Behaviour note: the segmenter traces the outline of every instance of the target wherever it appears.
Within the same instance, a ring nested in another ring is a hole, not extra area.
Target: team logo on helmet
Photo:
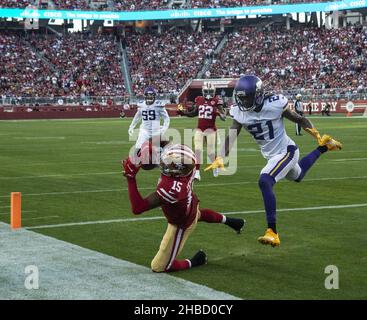
[[[188,146],[184,145],[176,144],[171,145],[167,145],[163,150],[161,156],[160,168],[162,173],[167,176],[180,177],[188,176],[194,170],[196,163],[196,158],[194,153]]]

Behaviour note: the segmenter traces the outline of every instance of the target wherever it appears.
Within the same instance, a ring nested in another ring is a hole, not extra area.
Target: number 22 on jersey
[[[198,108],[198,117],[204,119],[212,119],[213,115],[213,107],[209,106],[201,105]]]

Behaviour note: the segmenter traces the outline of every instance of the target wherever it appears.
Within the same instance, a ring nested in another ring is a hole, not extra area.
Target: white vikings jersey
[[[153,135],[161,133],[162,134],[167,130],[169,126],[170,120],[169,116],[165,108],[162,100],[157,100],[151,105],[147,105],[145,101],[141,101],[137,104],[138,108],[137,112],[130,126],[130,129],[134,129],[137,124],[141,119],[142,122],[139,130],[144,130],[149,135]],[[164,122],[162,128],[160,126],[161,119],[162,117]]]
[[[294,141],[287,136],[283,121],[282,114],[288,104],[288,99],[282,95],[273,95],[264,99],[264,104],[262,108],[259,112],[251,111],[241,111],[237,105],[233,106],[230,111],[230,115],[246,129],[254,138],[260,147],[264,158],[269,159],[281,153],[287,152],[287,145],[296,145]]]

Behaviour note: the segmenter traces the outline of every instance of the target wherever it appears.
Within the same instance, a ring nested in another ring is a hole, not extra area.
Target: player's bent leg
[[[152,271],[157,272],[169,272],[183,270],[196,266],[198,266],[198,261],[190,259],[178,260],[176,258],[180,253],[183,248],[185,243],[189,236],[194,230],[196,228],[197,222],[200,217],[199,209],[196,218],[192,224],[188,228],[184,229],[168,223],[168,226],[166,232],[162,240],[159,250],[151,263],[151,267]]]
[[[239,234],[240,234],[245,224],[245,219],[227,217],[224,215],[214,211],[210,209],[200,209],[200,217],[199,221],[203,222],[212,223],[221,223],[225,224],[230,227],[234,230]]]
[[[325,153],[329,149],[325,146],[319,146],[314,150],[300,160],[298,164],[301,170],[300,174],[294,179],[294,181],[299,182],[301,182],[309,170],[315,163],[323,153]]]
[[[258,180],[259,187],[262,193],[265,208],[266,214],[266,218],[268,226],[268,228],[271,228],[276,234],[276,199],[275,195],[273,191],[273,187],[276,182],[274,178],[270,175],[265,173],[266,174],[261,174],[259,181]]]
[[[269,160],[267,165],[262,169],[259,181],[259,187],[262,193],[268,227],[264,236],[258,238],[259,243],[268,244],[274,246],[280,245],[279,235],[277,234],[276,223],[276,198],[273,189],[274,184],[278,181],[286,177],[289,172],[296,166],[299,158],[299,151],[296,145],[288,145],[286,153],[277,155]]]
[[[214,162],[214,161],[216,157],[216,131],[212,130],[208,130],[205,132],[207,144],[207,151],[208,157],[211,163]],[[213,175],[214,177],[218,177],[219,173],[219,169],[217,168],[213,170]]]

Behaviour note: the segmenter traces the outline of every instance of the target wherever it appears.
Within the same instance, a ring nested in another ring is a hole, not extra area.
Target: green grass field
[[[201,223],[188,241],[181,255],[188,258],[201,248],[208,252],[209,265],[179,273],[173,275],[246,299],[367,299],[366,245],[367,212],[367,120],[363,118],[330,117],[326,118],[310,118],[321,132],[333,135],[345,143],[342,151],[328,153],[321,157],[301,184],[283,181],[275,187],[278,209],[300,208],[278,213],[278,227],[282,242],[279,248],[263,247],[256,240],[266,229],[265,213],[245,213],[263,209],[262,199],[257,184],[258,175],[265,162],[249,134],[243,132],[239,138],[239,168],[236,175],[213,178],[211,173],[202,173],[202,181],[194,186],[203,206],[222,212],[245,211],[235,216],[247,219],[247,228],[241,235],[237,235],[225,226]],[[23,224],[28,227],[55,224],[106,220],[132,217],[125,182],[121,174],[120,162],[133,143],[128,141],[127,129],[131,119],[87,119],[83,120],[47,121],[0,121],[0,220],[9,223],[9,193],[18,190],[23,193]],[[119,258],[147,266],[155,255],[167,224],[163,219],[34,229],[38,232]],[[154,190],[160,171],[141,171],[138,176],[138,184],[144,195]],[[323,271],[327,265],[335,265],[339,268],[340,286],[339,290],[326,290],[324,284],[327,275]],[[300,145],[301,156],[315,149],[315,141],[309,136],[295,137],[293,124],[287,122],[287,132]],[[170,127],[180,129],[196,127],[196,119],[172,119]],[[154,210],[141,216],[162,216],[161,210]],[[230,126],[228,121],[220,126]]]

